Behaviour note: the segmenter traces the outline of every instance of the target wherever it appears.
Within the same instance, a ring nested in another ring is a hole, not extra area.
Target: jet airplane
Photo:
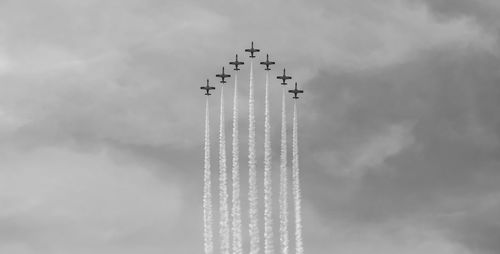
[[[244,65],[244,62],[242,62],[238,61],[238,56],[236,53],[236,60],[233,62],[229,62],[230,65],[235,65],[235,66],[234,70],[238,71],[241,70],[237,67],[240,65]]]
[[[206,90],[206,91],[205,95],[209,96],[211,95],[210,90],[214,90],[216,88],[209,85],[209,79],[207,79],[207,85],[205,86],[200,87],[200,89],[205,90]]]
[[[272,70],[268,67],[271,65],[273,65],[276,63],[272,61],[269,61],[269,56],[267,53],[266,57],[266,61],[265,62],[261,62],[259,63],[266,66],[265,70],[270,71],[268,70]]]
[[[227,78],[231,76],[231,75],[225,73],[224,67],[222,67],[222,73],[220,74],[216,74],[216,77],[222,78],[221,79],[220,83],[228,83],[225,80],[225,78]]]
[[[299,99],[299,96],[298,98],[297,94],[305,92],[302,90],[298,90],[297,86],[297,82],[295,82],[295,89],[287,91],[290,93],[292,93],[295,95],[291,98],[295,99]]]
[[[284,69],[283,69],[283,75],[281,76],[277,76],[277,79],[281,79],[282,81],[281,85],[282,84],[283,85],[287,85],[286,80],[293,78],[291,76],[287,76],[286,74],[286,70]]]
[[[253,44],[253,40],[251,43],[251,48],[249,49],[245,49],[245,52],[250,52],[251,56],[250,54],[250,58],[255,58],[254,53],[256,52],[260,52],[260,50],[259,49],[255,49]]]

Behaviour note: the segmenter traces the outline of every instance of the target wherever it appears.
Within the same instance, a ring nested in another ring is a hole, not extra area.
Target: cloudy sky
[[[270,52],[279,69],[285,66],[306,91],[299,105],[301,158],[304,205],[305,253],[392,254],[500,254],[500,17],[500,2],[496,0],[292,0],[251,1],[95,0],[0,0],[0,253],[25,254],[199,253],[203,251],[201,210],[204,99],[199,87],[253,40],[263,53]],[[263,71],[256,71],[257,131],[263,133],[262,111]],[[280,88],[276,80],[272,85],[273,137],[278,137]],[[246,114],[248,62],[240,75],[242,116]],[[218,92],[212,98],[212,123],[217,124]],[[242,136],[246,135],[246,119],[242,117]],[[279,147],[275,141],[275,169],[277,165]]]

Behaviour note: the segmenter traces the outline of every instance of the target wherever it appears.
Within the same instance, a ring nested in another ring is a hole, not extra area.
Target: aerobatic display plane
[[[259,49],[255,49],[253,44],[253,40],[251,43],[251,48],[249,49],[245,49],[245,52],[250,52],[251,56],[250,54],[250,58],[255,58],[254,53],[256,52],[260,52],[260,50]]]
[[[205,90],[206,90],[206,91],[205,95],[209,96],[211,95],[210,90],[214,90],[216,88],[209,85],[209,79],[207,79],[207,83],[206,86],[199,87],[201,88],[199,89]]]
[[[240,65],[244,65],[244,62],[242,62],[238,61],[238,56],[236,53],[236,60],[233,62],[229,62],[230,65],[235,65],[235,66],[234,70],[238,71],[241,70],[237,67]]]
[[[232,76],[228,74],[225,74],[225,71],[223,66],[222,69],[222,73],[220,74],[216,74],[216,77],[222,78],[221,79],[220,83],[228,83],[225,80],[225,78],[228,78]]]
[[[272,70],[268,67],[271,65],[273,65],[276,63],[272,61],[269,61],[269,56],[267,53],[266,57],[266,61],[262,62],[259,63],[266,66],[265,70],[270,71],[268,70]]]
[[[286,80],[293,78],[291,76],[287,76],[286,74],[286,70],[284,69],[283,69],[283,75],[281,76],[277,76],[277,79],[281,79],[282,81],[281,85],[282,84],[283,85],[287,85]]]
[[[300,93],[304,93],[304,91],[302,90],[298,90],[297,86],[297,82],[295,82],[295,89],[287,91],[290,93],[292,93],[295,95],[291,98],[296,99],[300,98],[296,95]]]

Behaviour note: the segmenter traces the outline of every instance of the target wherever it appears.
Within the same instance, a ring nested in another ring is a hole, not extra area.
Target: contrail
[[[212,230],[213,222],[212,207],[211,184],[211,180],[210,157],[210,137],[209,114],[209,100],[207,95],[206,103],[205,132],[205,143],[204,152],[205,156],[204,163],[204,188],[203,205],[204,227],[204,244],[205,254],[213,254],[213,228]]]
[[[250,221],[249,225],[250,245],[250,254],[259,254],[259,247],[260,241],[259,237],[258,216],[258,206],[256,166],[255,143],[255,123],[254,100],[253,68],[253,59],[250,63],[250,71],[249,94],[249,153],[248,157],[249,161],[249,216]]]
[[[232,244],[233,254],[242,254],[242,240],[241,217],[240,185],[239,158],[239,124],[238,119],[239,115],[238,108],[238,87],[237,80],[238,82],[237,72],[235,72],[234,77],[235,81],[234,88],[233,111],[233,121],[232,144]]]
[[[280,231],[281,253],[284,254],[288,254],[289,245],[288,230],[288,209],[287,204],[288,185],[287,168],[287,147],[286,138],[287,134],[286,125],[286,116],[285,93],[285,86],[283,86],[282,99],[282,114],[281,137],[281,158],[280,169]]]
[[[266,71],[265,96],[265,120],[264,163],[264,219],[264,254],[274,254],[273,231],[272,204],[272,187],[271,164],[272,160],[271,147],[270,135],[269,106],[269,100],[268,95],[269,91],[269,73],[270,72]]]
[[[224,108],[224,88],[225,87],[221,86],[220,118],[219,157],[219,184],[220,190],[219,197],[219,201],[220,209],[219,207],[220,219],[220,238],[221,244],[220,248],[221,254],[230,254],[229,237],[229,225],[228,202],[227,172],[226,167],[226,150],[225,131]]]
[[[303,246],[302,231],[301,205],[301,203],[300,177],[299,179],[300,174],[298,156],[298,138],[297,131],[298,127],[297,120],[297,106],[295,101],[294,105],[293,122],[293,158],[292,162],[293,186],[294,206],[295,212],[295,222],[296,254],[303,254],[304,252]]]

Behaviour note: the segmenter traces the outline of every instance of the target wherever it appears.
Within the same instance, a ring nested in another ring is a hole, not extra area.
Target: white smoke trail
[[[265,120],[264,163],[264,254],[274,254],[273,229],[272,206],[272,187],[271,164],[272,159],[271,148],[270,134],[269,107],[269,100],[268,96],[269,84],[269,72],[266,72],[265,95]]]
[[[220,189],[219,196],[220,229],[220,239],[221,243],[220,248],[221,254],[229,254],[230,249],[229,242],[230,241],[229,236],[229,225],[228,202],[227,172],[226,167],[226,150],[225,131],[224,108],[224,89],[221,85],[220,120],[220,135],[219,139],[220,143],[219,150],[219,187]]]
[[[282,99],[282,114],[281,137],[281,154],[280,161],[281,159],[280,168],[280,231],[281,253],[284,254],[288,254],[289,245],[288,226],[288,204],[287,200],[288,188],[287,165],[287,147],[286,138],[287,134],[286,125],[286,116],[285,93],[285,86],[283,86]]]
[[[238,105],[238,83],[237,85],[238,78],[236,72],[234,76],[235,81],[234,88],[233,111],[233,121],[232,144],[232,238],[232,242],[233,254],[242,254],[242,240],[241,217],[240,185],[239,158],[239,123],[238,116],[239,118]]]
[[[209,114],[209,100],[207,95],[206,103],[205,132],[205,145],[204,150],[205,154],[204,165],[204,186],[203,205],[204,227],[204,244],[205,254],[213,254],[213,228],[212,230],[213,223],[212,206],[211,183],[210,155],[210,137]]]
[[[249,100],[249,153],[248,157],[249,161],[249,207],[249,217],[250,221],[249,224],[250,246],[250,254],[258,254],[260,241],[259,235],[258,216],[258,206],[257,185],[256,166],[255,143],[255,123],[254,100],[253,68],[253,59],[250,64]]]
[[[296,254],[303,254],[304,252],[303,246],[302,231],[301,205],[301,203],[300,177],[299,179],[300,174],[298,156],[298,138],[297,131],[298,127],[297,120],[297,106],[295,101],[294,105],[293,122],[293,158],[292,162],[293,186],[294,206],[295,210],[295,222]]]

